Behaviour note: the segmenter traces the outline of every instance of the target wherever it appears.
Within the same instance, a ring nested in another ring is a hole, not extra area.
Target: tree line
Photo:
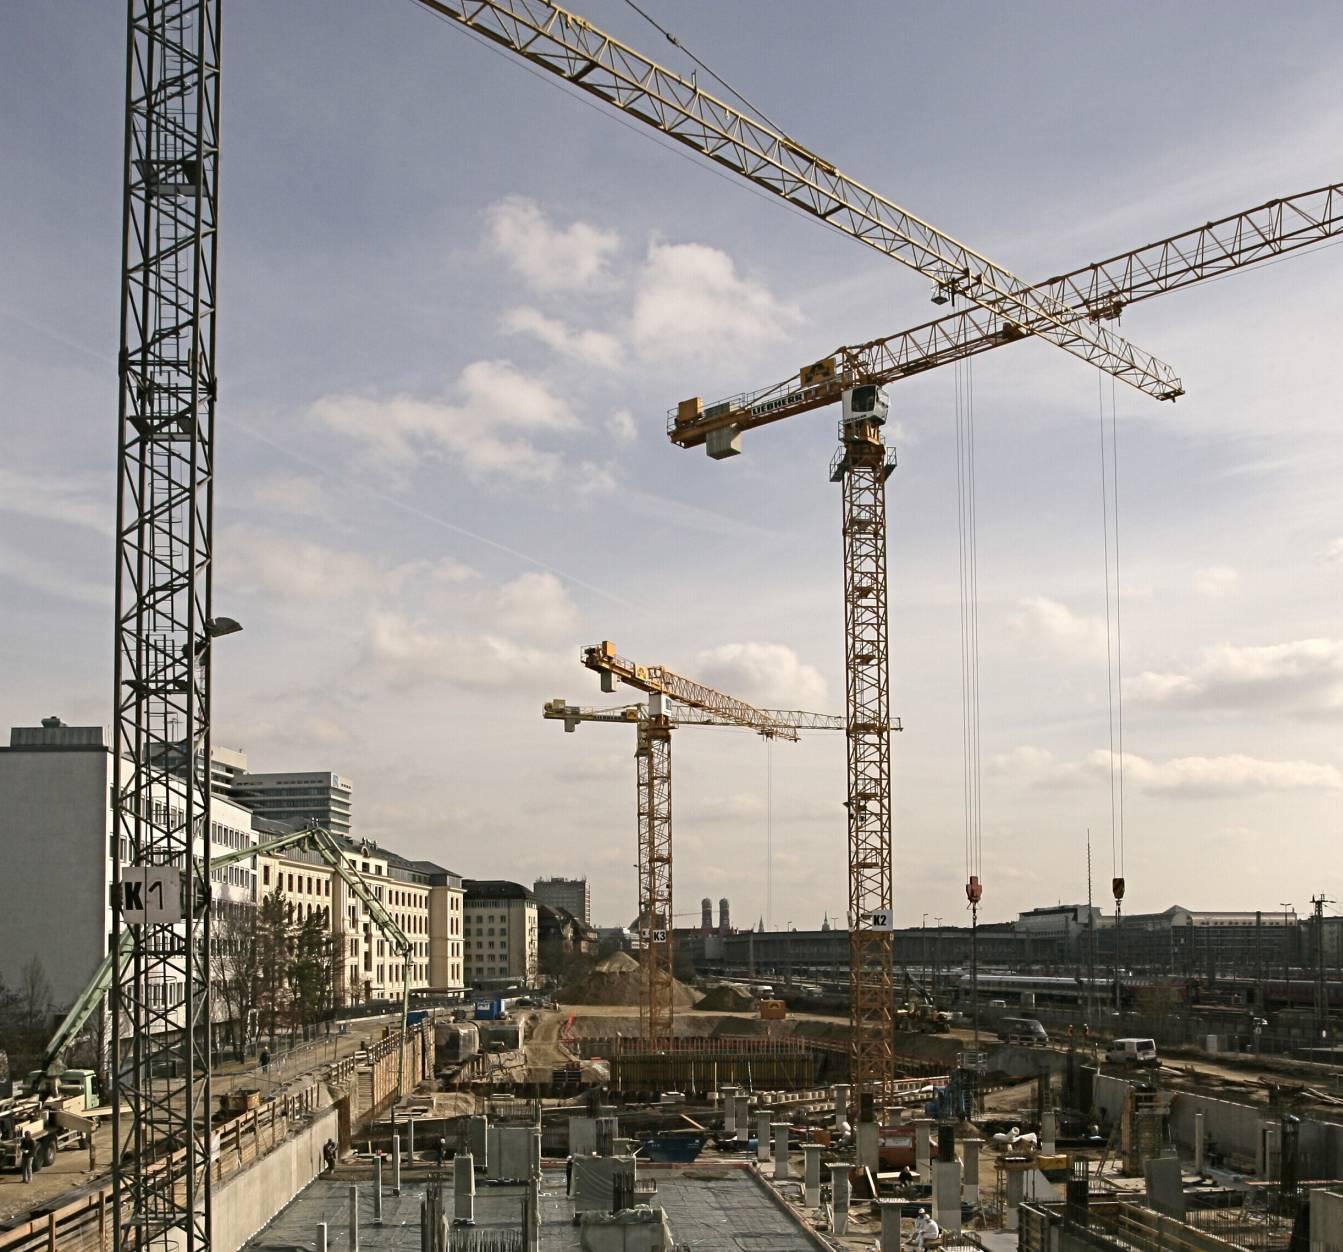
[[[225,1045],[239,1061],[264,1041],[273,1049],[281,1036],[312,1038],[321,1023],[329,1020],[340,999],[339,977],[344,963],[331,933],[328,911],[323,907],[300,919],[295,916],[294,907],[277,887],[255,904],[216,906],[211,947],[211,977]]]

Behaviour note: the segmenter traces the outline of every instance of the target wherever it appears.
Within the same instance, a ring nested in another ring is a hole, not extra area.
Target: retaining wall
[[[217,1252],[236,1252],[323,1170],[322,1147],[326,1141],[337,1137],[337,1111],[329,1107],[316,1116],[310,1124],[294,1132],[244,1172],[214,1187],[212,1196],[213,1236],[212,1248]]]

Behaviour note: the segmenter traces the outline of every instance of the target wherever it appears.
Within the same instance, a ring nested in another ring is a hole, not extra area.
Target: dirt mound
[[[627,953],[617,952],[599,962],[587,976],[566,990],[565,1000],[575,1004],[623,1006],[640,1004],[642,985],[641,971],[638,961]],[[684,983],[673,981],[672,992],[674,1006],[679,1008],[692,1007],[699,997],[698,993]]]
[[[702,1011],[733,1012],[750,1012],[756,1007],[755,998],[745,989],[735,985],[724,983],[711,988],[695,1007]]]

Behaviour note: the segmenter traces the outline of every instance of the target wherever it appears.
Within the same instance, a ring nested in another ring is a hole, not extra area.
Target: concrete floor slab
[[[816,1242],[770,1196],[761,1183],[744,1171],[688,1169],[684,1171],[660,1170],[646,1175],[657,1183],[655,1203],[665,1210],[676,1241],[700,1252],[814,1252]],[[349,1252],[351,1245],[348,1223],[348,1181],[323,1179],[316,1180],[245,1247],[244,1252],[316,1252],[318,1223],[328,1223],[328,1252]],[[384,1191],[382,1226],[373,1225],[372,1181],[357,1182],[360,1199],[360,1252],[420,1252],[419,1211],[426,1184],[418,1180],[404,1187],[400,1197]],[[565,1194],[564,1171],[547,1169],[543,1172],[541,1252],[578,1252],[581,1246],[578,1229],[572,1225],[573,1203]],[[516,1185],[489,1185],[480,1179],[474,1201],[477,1226],[520,1229],[524,1188]],[[450,1176],[444,1200],[450,1212],[452,1204]]]

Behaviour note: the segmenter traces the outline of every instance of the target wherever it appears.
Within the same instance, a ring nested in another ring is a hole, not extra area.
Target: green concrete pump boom
[[[409,979],[404,969],[411,950],[411,941],[376,897],[346,863],[336,839],[324,828],[313,825],[255,845],[212,856],[210,861],[211,871],[263,855],[273,855],[294,847],[309,848],[318,853],[364,905],[403,961],[403,988],[401,1012],[402,1047],[398,1067],[398,1095],[404,1095],[404,1045],[408,1024]],[[66,1015],[45,1049],[42,1070],[49,1082],[63,1070],[65,1052],[110,989],[118,962],[123,965],[132,952],[132,930],[128,927],[121,932],[120,945],[103,958],[89,983]]]

